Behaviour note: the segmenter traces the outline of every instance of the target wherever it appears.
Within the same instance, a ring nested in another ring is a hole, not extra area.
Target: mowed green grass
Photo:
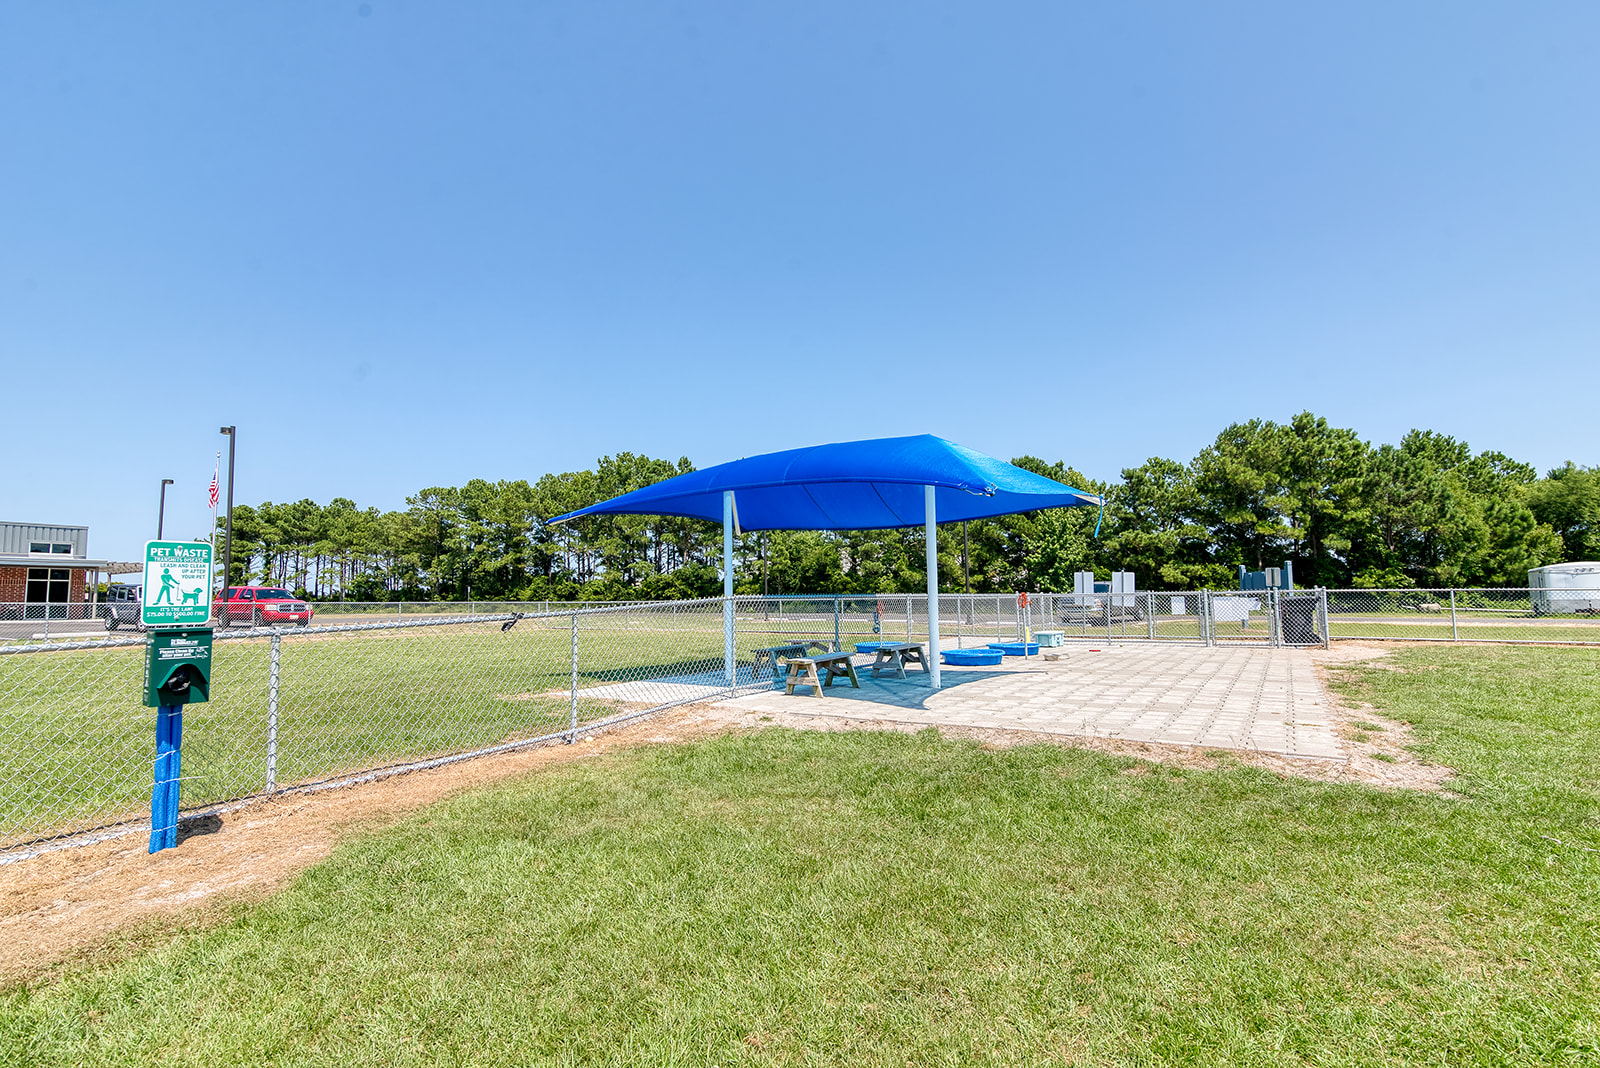
[[[283,785],[548,734],[570,723],[571,635],[567,625],[542,628],[526,620],[506,633],[498,623],[284,637],[280,657],[276,782]],[[7,740],[0,757],[0,844],[134,816],[149,808],[155,711],[142,705],[144,648],[136,647],[0,656],[0,728]],[[182,798],[185,809],[261,791],[267,782],[269,641],[264,637],[215,642],[210,701],[185,707]],[[724,659],[719,619],[715,629],[690,623],[667,631],[620,625],[587,629],[580,634],[578,714],[581,723],[604,718],[626,708],[614,700],[588,698],[583,691],[616,683],[720,668]]]
[[[1215,770],[1169,768],[1052,745],[993,750],[923,734],[768,732],[602,756],[448,801],[400,826],[347,843],[280,894],[191,931],[146,934],[143,949],[0,997],[0,1058],[18,1064],[669,1064],[1568,1065],[1600,1062],[1600,654],[1590,650],[1435,648],[1398,652],[1390,669],[1345,668],[1339,686],[1414,725],[1422,751],[1461,770],[1447,795],[1316,784],[1229,764]]]

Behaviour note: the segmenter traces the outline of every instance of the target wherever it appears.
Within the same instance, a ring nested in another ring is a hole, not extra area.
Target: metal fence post
[[[842,651],[840,626],[841,622],[842,601],[840,597],[834,597],[834,640],[833,651]]]
[[[577,687],[578,681],[578,613],[574,610],[571,614],[571,667],[570,726],[567,740],[569,745],[575,741],[578,719]]]
[[[1326,588],[1318,587],[1318,609],[1320,616],[1321,631],[1323,636],[1323,649],[1331,649],[1331,635],[1329,625],[1327,594]]]
[[[281,635],[274,633],[271,638],[268,686],[266,769],[265,793],[275,792],[278,739],[278,712],[280,675]]]
[[[1452,641],[1459,641],[1459,636],[1457,623],[1456,590],[1453,588],[1449,591],[1450,595],[1450,605],[1452,636]]]
[[[1214,632],[1210,590],[1203,590],[1199,593],[1197,606],[1200,616],[1201,630],[1205,645],[1209,647],[1214,645]]]

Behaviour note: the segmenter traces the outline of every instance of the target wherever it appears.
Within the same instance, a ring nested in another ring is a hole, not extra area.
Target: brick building
[[[0,522],[0,618],[21,619],[72,619],[95,618],[98,587],[101,573],[108,575],[141,571],[143,565],[92,559],[87,556],[88,528],[80,526]]]

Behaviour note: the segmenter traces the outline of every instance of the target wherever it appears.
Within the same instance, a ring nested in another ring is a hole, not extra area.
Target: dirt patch
[[[1346,779],[1374,786],[1442,792],[1453,775],[1453,769],[1425,761],[1411,749],[1413,739],[1410,725],[1378,715],[1370,703],[1348,701],[1332,690],[1328,667],[1359,663],[1385,670],[1407,670],[1382,661],[1402,643],[1339,642],[1328,650],[1314,650],[1312,658],[1320,682],[1329,693],[1330,724],[1340,739],[1348,759]]]

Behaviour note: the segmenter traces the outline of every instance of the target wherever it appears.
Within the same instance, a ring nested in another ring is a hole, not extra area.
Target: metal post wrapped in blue
[[[157,709],[157,751],[153,769],[150,854],[175,846],[180,799],[182,720],[184,705],[209,701],[213,631],[211,627],[192,627],[179,630],[152,630],[147,641],[144,704]]]
[[[156,715],[157,753],[154,765],[154,782],[151,807],[152,823],[149,852],[153,854],[163,849],[175,847],[179,805],[181,769],[181,749],[183,705],[160,706]]]

